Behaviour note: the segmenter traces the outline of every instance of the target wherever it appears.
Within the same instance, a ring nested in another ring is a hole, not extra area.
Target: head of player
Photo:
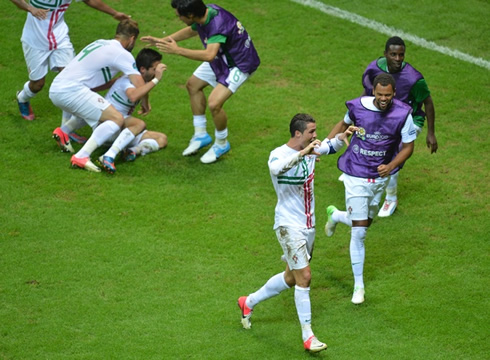
[[[182,22],[189,26],[196,22],[196,19],[200,19],[204,17],[206,13],[207,8],[202,0],[172,0],[171,5],[175,10],[177,15]]]
[[[302,113],[297,113],[292,119],[289,126],[291,137],[300,146],[300,150],[305,148],[317,138],[316,129],[316,124],[315,120],[311,115]]]
[[[139,34],[139,30],[138,23],[131,19],[125,19],[120,22],[117,27],[116,32],[115,39],[120,41],[123,47],[130,52],[131,52],[134,47],[137,38]]]
[[[155,73],[156,67],[160,64],[162,59],[162,55],[158,52],[150,48],[143,48],[136,57],[136,65],[142,76],[145,82],[149,82],[155,77]]]
[[[395,94],[395,79],[389,74],[383,73],[376,76],[373,82],[374,104],[379,110],[383,111],[387,111],[391,105],[393,101]]]
[[[395,36],[388,39],[386,43],[385,48],[384,55],[387,60],[388,69],[390,73],[395,73],[401,71],[403,65],[405,54],[405,43],[399,36]]]

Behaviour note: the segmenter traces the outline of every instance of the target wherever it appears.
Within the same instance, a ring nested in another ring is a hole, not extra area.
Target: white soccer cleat
[[[352,300],[351,300],[353,304],[361,304],[365,301],[364,294],[365,296],[365,292],[364,288],[356,287],[355,288],[353,294]]]
[[[378,216],[381,217],[387,217],[391,216],[394,212],[397,206],[398,202],[397,200],[392,201],[388,200],[385,200],[382,207],[381,208],[378,213]]]
[[[216,143],[200,158],[201,162],[207,164],[216,162],[221,156],[229,152],[231,147],[230,146],[229,142],[227,140],[225,147],[222,147],[216,144]]]
[[[304,346],[305,350],[314,353],[321,351],[327,348],[327,344],[321,342],[313,335],[304,342]]]
[[[204,147],[209,145],[212,141],[212,139],[210,135],[206,133],[201,136],[198,136],[194,135],[191,139],[187,148],[183,151],[182,155],[184,156],[188,156],[196,154],[200,149]]]

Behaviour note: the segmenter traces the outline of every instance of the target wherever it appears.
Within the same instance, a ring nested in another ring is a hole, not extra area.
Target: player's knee
[[[168,142],[167,136],[165,134],[161,133],[160,133],[157,139],[157,141],[159,145],[160,148],[165,148],[167,146]]]
[[[208,99],[208,106],[211,113],[214,114],[218,113],[222,110],[222,106],[223,104],[219,101],[217,101],[212,98],[210,99]]]
[[[200,92],[202,89],[200,85],[195,79],[196,78],[192,77],[188,79],[186,83],[186,88],[189,94],[194,94]]]

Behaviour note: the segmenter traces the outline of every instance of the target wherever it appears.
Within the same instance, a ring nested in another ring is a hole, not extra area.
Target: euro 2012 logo
[[[365,138],[366,133],[365,129],[361,127],[360,126],[356,132],[356,135],[357,137],[362,139],[364,141],[366,137]]]
[[[245,29],[239,20],[236,25],[238,29],[238,33],[239,35],[244,34],[242,33],[246,30]]]

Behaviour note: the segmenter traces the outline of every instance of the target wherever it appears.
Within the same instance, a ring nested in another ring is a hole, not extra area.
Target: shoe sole
[[[242,316],[241,322],[244,329],[251,329],[252,325],[251,322],[249,318],[243,318]]]
[[[212,141],[211,137],[209,137],[207,142],[203,143],[201,142],[196,149],[188,152],[186,151],[192,146],[190,145],[183,151],[182,155],[185,156],[191,156],[197,154],[202,148],[206,147],[212,143]]]
[[[108,173],[112,175],[113,174],[117,171],[116,170],[115,168],[114,170],[109,167],[108,167],[99,159],[98,158],[97,162],[101,169]]]
[[[92,172],[99,173],[102,171],[98,168],[85,167],[81,167],[77,165],[72,163],[71,166],[74,169],[86,170]]]

